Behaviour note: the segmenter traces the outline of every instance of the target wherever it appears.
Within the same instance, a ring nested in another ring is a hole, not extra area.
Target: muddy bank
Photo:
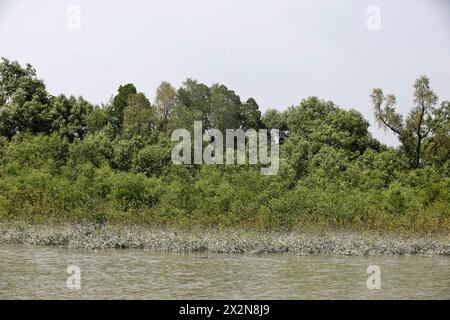
[[[197,252],[263,254],[270,253],[282,253],[300,255],[326,254],[335,255],[367,255],[371,256],[390,255],[408,255],[421,254],[450,255],[450,235],[444,235],[429,237],[419,237],[366,233],[368,234],[345,233],[341,232],[320,234],[295,232],[290,233],[235,231],[223,231],[213,230],[201,232],[192,231],[167,230],[133,226],[103,226],[87,224],[83,225],[76,224],[58,225],[34,225],[14,223],[0,223],[0,243],[4,244],[43,245],[62,246],[72,248],[104,249],[109,248],[135,248],[148,249],[169,252]]]

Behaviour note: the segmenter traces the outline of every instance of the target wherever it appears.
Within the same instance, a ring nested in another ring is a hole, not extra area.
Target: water
[[[450,257],[400,256],[371,257],[305,256],[275,255],[253,256],[249,255],[181,254],[158,253],[141,250],[104,250],[98,251],[45,247],[4,246],[0,247],[0,299],[272,299],[450,299]],[[367,268],[370,264],[380,266],[381,289],[367,289]],[[68,276],[67,267],[74,264],[81,269],[80,290],[68,289],[66,282]]]

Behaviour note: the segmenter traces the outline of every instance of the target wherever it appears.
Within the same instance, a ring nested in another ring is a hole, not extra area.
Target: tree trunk
[[[415,169],[419,168],[420,164],[420,157],[421,149],[422,137],[419,133],[418,140],[418,142],[416,150],[415,163]]]

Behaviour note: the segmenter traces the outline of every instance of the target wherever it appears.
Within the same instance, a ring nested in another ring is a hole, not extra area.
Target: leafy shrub
[[[160,200],[162,185],[160,180],[156,178],[149,178],[141,174],[122,173],[115,176],[112,189],[112,199],[122,206],[127,208],[129,207],[148,206],[150,207],[154,205]]]

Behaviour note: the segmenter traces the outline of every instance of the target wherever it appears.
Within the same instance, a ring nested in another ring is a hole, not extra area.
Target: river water
[[[49,247],[29,247],[2,245],[0,249],[0,299],[361,299],[450,299],[450,257],[434,256],[395,256],[373,257],[321,256],[259,255],[179,254],[162,253],[142,250],[116,249],[96,251]],[[366,269],[370,266],[369,270],[376,273],[368,274]],[[379,283],[380,289],[372,288]]]

